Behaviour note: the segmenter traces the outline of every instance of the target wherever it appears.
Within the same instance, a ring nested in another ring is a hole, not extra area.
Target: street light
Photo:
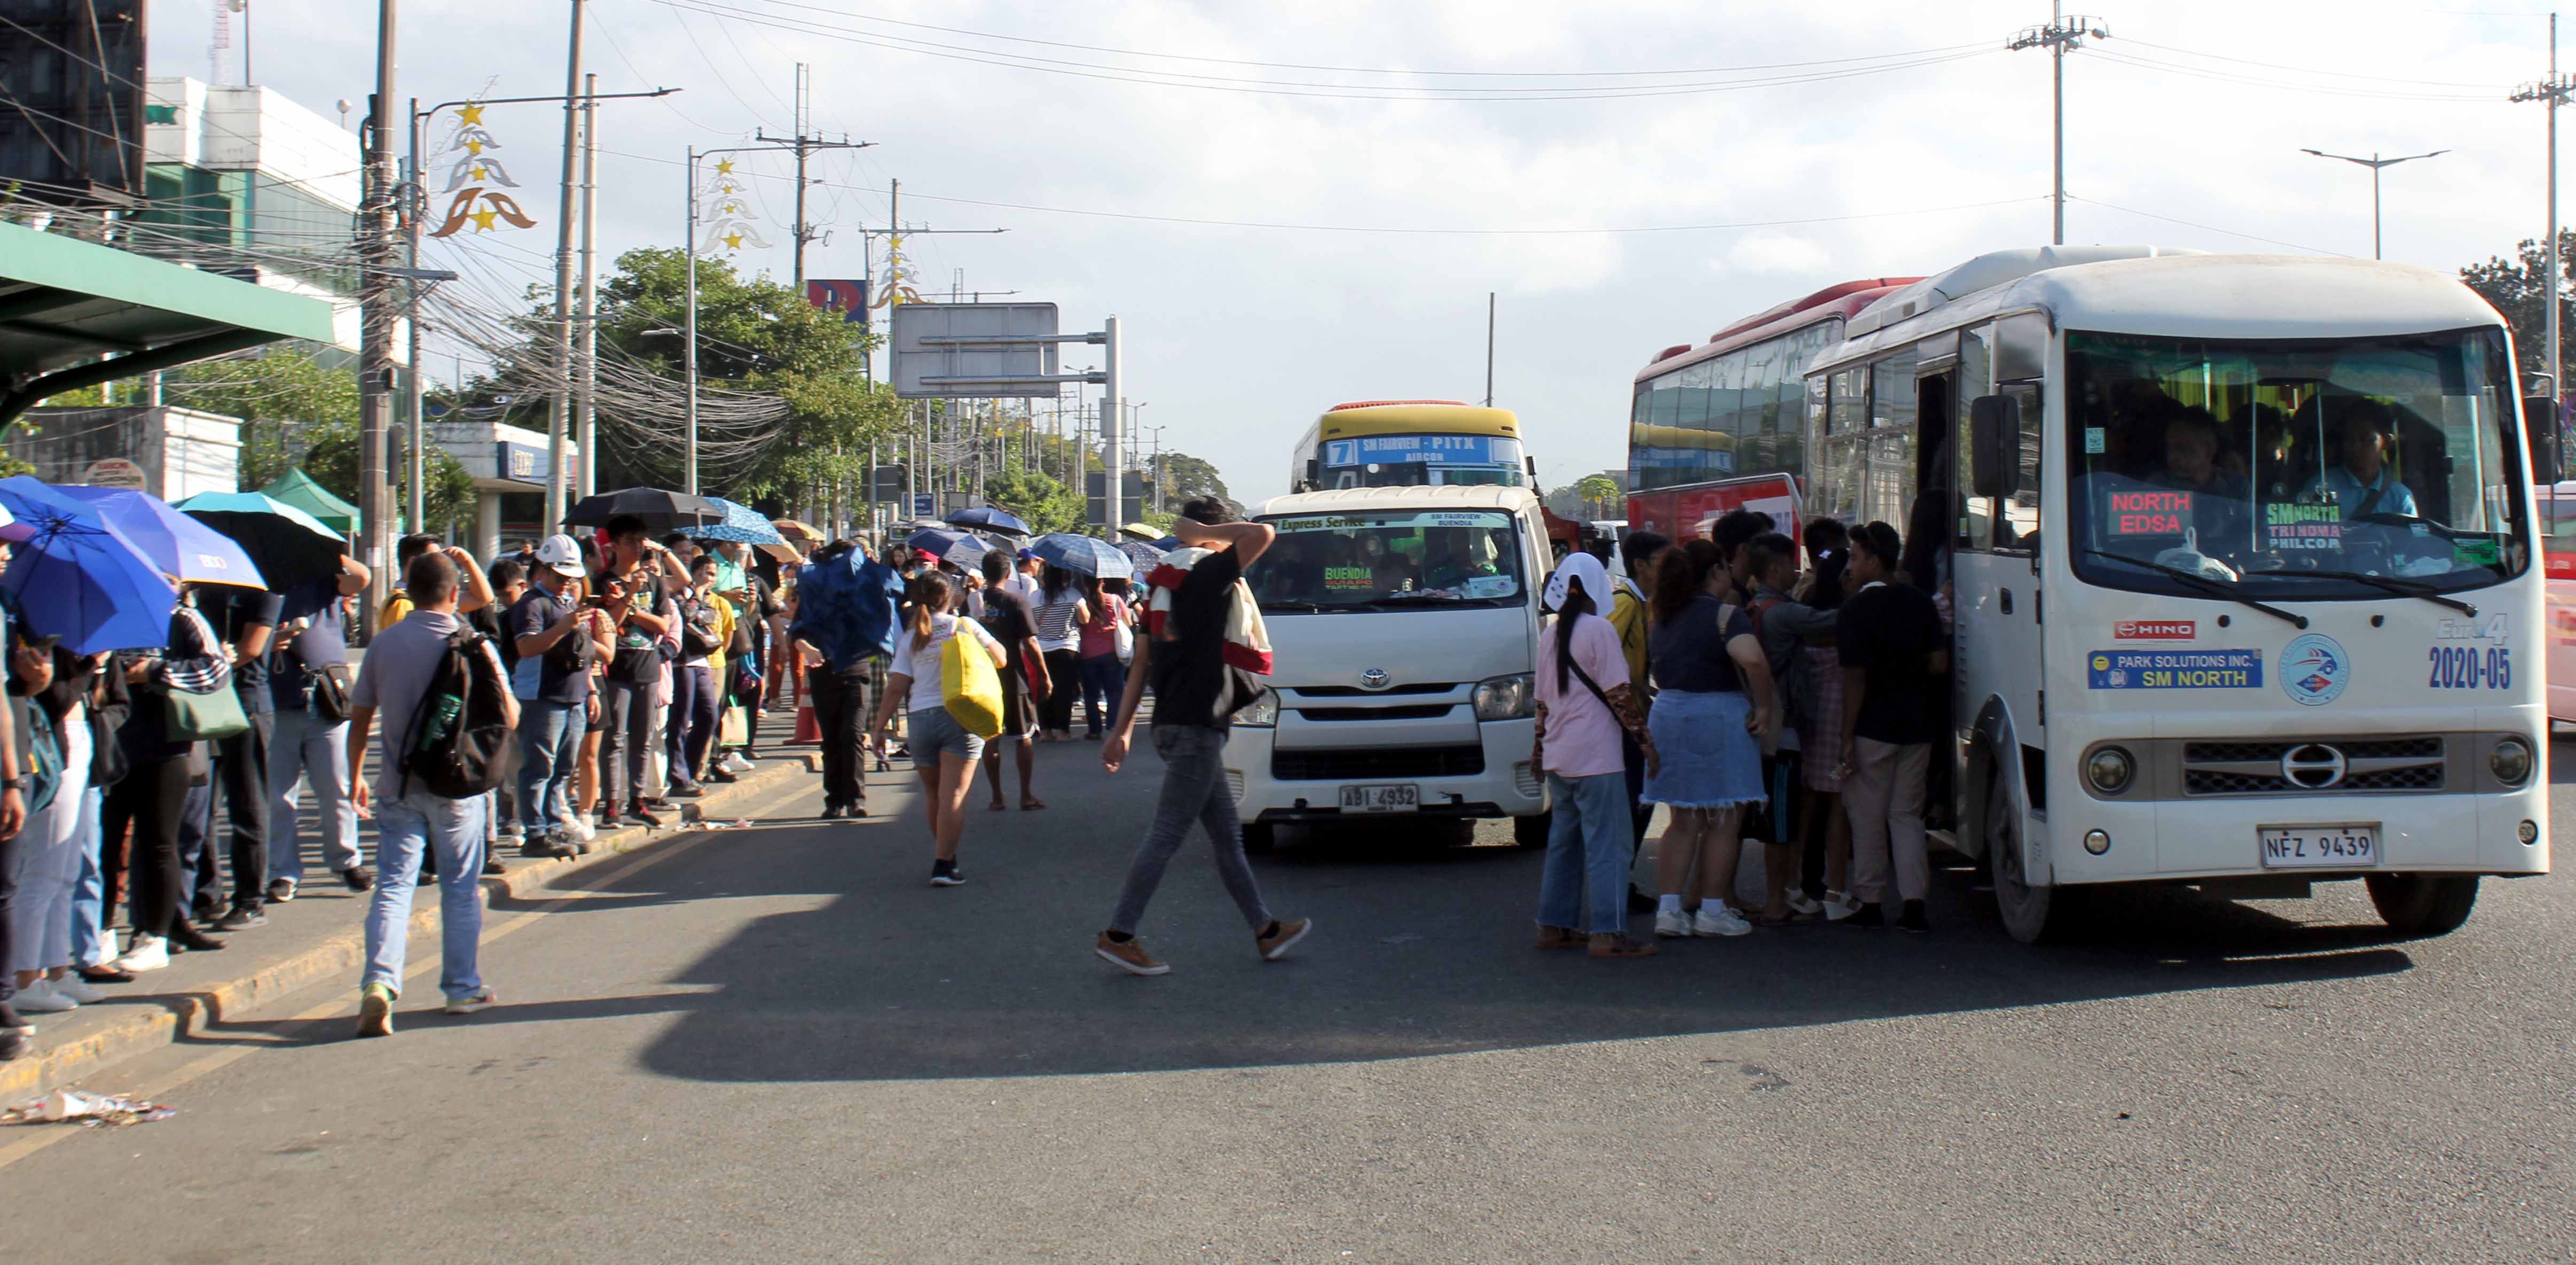
[[[2312,148],[2303,148],[2301,152],[2316,156],[2344,161],[2370,168],[2372,175],[2373,207],[2373,232],[2374,260],[2381,259],[2380,196],[2380,173],[2383,168],[2404,162],[2431,157],[2450,152],[2446,149],[2422,154],[2384,159],[2375,154],[2368,158],[2331,154]]]

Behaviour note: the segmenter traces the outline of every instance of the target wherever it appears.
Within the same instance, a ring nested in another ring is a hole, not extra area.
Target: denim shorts
[[[913,710],[909,713],[907,743],[917,768],[935,768],[941,753],[954,754],[971,764],[981,760],[985,739],[968,732],[943,706]]]

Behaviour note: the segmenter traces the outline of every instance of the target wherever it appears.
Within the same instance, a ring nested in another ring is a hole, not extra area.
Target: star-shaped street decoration
[[[729,158],[718,161],[717,167],[718,173],[729,174],[733,171],[734,161]]]
[[[472,125],[481,123],[484,106],[478,103],[466,105],[459,110],[460,121],[464,124]]]
[[[476,229],[478,233],[492,229],[498,213],[492,209],[483,209],[471,213],[469,217],[476,223]]]
[[[739,231],[728,233],[722,238],[726,243],[729,249],[740,249],[744,237]]]
[[[465,146],[469,153],[473,155],[479,156],[483,148],[483,143],[479,141],[468,141]]]
[[[482,180],[488,178],[488,171],[478,164],[471,172],[471,177],[476,180]]]

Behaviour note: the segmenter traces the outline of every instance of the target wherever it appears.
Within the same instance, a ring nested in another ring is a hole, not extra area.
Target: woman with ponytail
[[[1613,591],[1604,567],[1589,553],[1570,554],[1549,582],[1544,598],[1556,616],[1541,635],[1537,675],[1537,723],[1532,762],[1546,774],[1553,809],[1542,879],[1537,946],[1543,948],[1586,946],[1593,957],[1627,958],[1653,955],[1655,946],[1626,933],[1627,872],[1632,860],[1630,812],[1620,737],[1625,730],[1642,746],[1650,778],[1659,765],[1612,623],[1598,611]]]
[[[969,636],[991,657],[997,672],[1007,665],[1005,650],[979,622],[951,613],[958,594],[938,572],[924,571],[907,584],[908,615],[899,631],[886,688],[880,694],[873,729],[880,734],[880,750],[889,739],[892,714],[898,698],[906,700],[910,752],[924,790],[925,815],[934,844],[933,886],[957,886],[965,881],[956,864],[963,824],[963,807],[982,756],[983,739],[965,729],[945,708],[941,659],[947,642],[954,637]]]
[[[1767,801],[1762,758],[1776,740],[1773,680],[1746,610],[1721,596],[1735,592],[1718,546],[1698,539],[1657,556],[1654,583],[1654,619],[1649,648],[1657,689],[1650,726],[1667,759],[1648,774],[1642,799],[1671,808],[1671,820],[1657,847],[1659,894],[1655,928],[1657,936],[1740,936],[1752,925],[1731,906],[1740,857],[1742,808]],[[1682,909],[1695,861],[1700,899],[1695,919]]]

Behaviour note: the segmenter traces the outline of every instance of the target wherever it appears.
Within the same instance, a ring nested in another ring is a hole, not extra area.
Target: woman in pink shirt
[[[1085,577],[1082,585],[1088,617],[1079,622],[1079,683],[1086,710],[1086,739],[1101,739],[1123,687],[1125,669],[1117,654],[1118,630],[1131,622],[1130,607],[1124,594],[1129,582],[1123,579],[1103,581],[1095,577]]]
[[[1532,762],[1547,775],[1553,818],[1541,881],[1538,948],[1586,946],[1593,957],[1626,958],[1653,955],[1655,946],[1626,933],[1626,908],[1630,846],[1630,813],[1620,737],[1623,729],[1640,744],[1650,773],[1660,764],[1632,688],[1615,628],[1597,612],[1596,600],[1612,593],[1605,569],[1590,553],[1571,553],[1550,580],[1544,597],[1557,616],[1541,635],[1536,671],[1538,715]]]

